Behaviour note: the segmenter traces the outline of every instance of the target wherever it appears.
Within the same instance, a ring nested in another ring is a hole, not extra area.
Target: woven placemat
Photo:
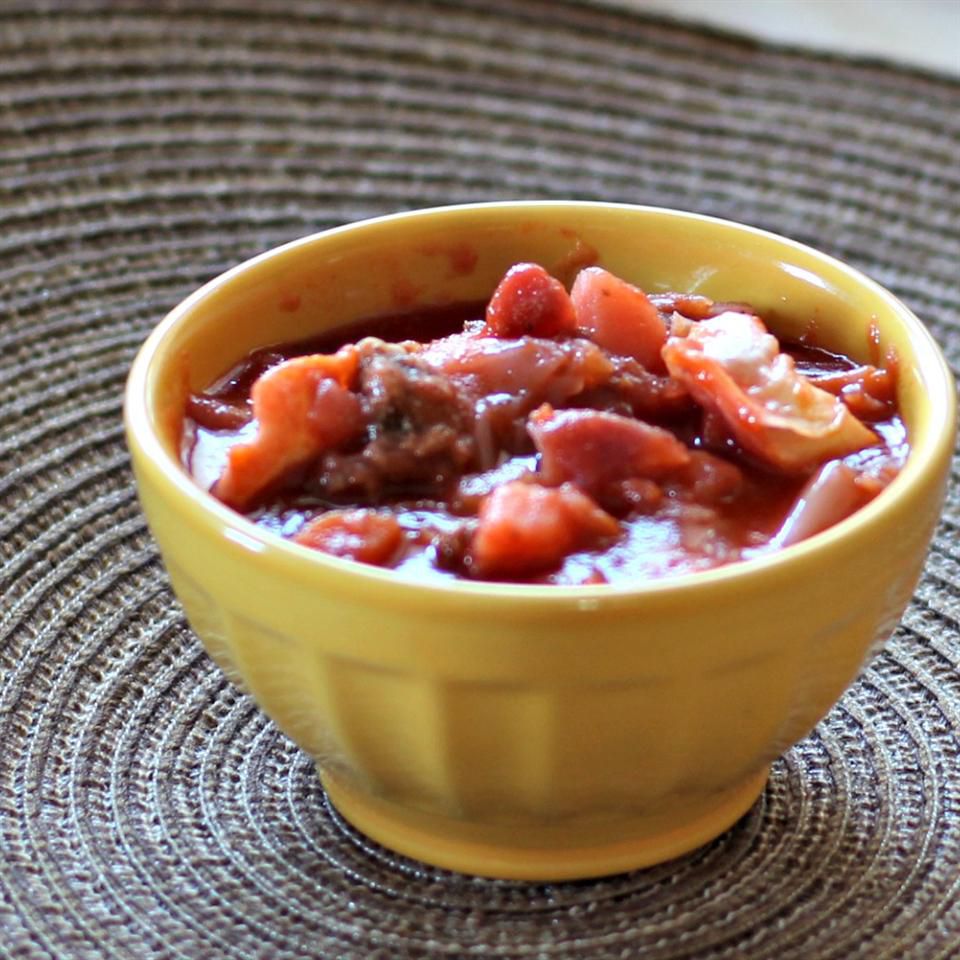
[[[120,424],[123,379],[139,343],[164,312],[203,280],[256,251],[326,226],[399,209],[482,199],[580,197],[680,206],[772,228],[849,260],[901,295],[929,325],[956,367],[960,362],[960,84],[940,77],[767,47],[625,13],[545,0],[445,2],[312,2],[8,3],[0,8],[0,880],[0,956],[7,958],[552,958],[940,958],[960,956],[960,491],[955,482],[920,589],[894,638],[816,731],[776,763],[764,797],[742,821],[715,842],[673,863],[597,881],[543,885],[485,881],[435,870],[388,853],[346,826],[326,800],[310,763],[215,669],[184,622],[137,505]]]

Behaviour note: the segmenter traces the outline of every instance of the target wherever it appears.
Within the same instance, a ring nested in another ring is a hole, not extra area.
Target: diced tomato
[[[669,431],[625,416],[587,409],[570,409],[556,412],[545,405],[529,417],[527,427],[541,456],[540,475],[542,482],[552,487],[570,481],[587,492],[593,494],[618,481],[631,478],[659,478],[685,465],[691,460],[689,450]]]
[[[313,355],[292,359],[270,369],[257,380],[252,389],[253,411],[258,431],[251,441],[233,446],[228,453],[227,465],[214,490],[217,497],[230,506],[243,508],[291,469],[306,463],[326,450],[335,448],[358,434],[364,423],[360,400],[347,388],[357,374],[356,348],[346,347],[332,355]]]
[[[339,557],[380,566],[390,566],[400,552],[404,539],[403,530],[395,517],[369,509],[353,509],[349,510],[332,510],[314,519],[292,538],[299,544]]]
[[[573,486],[550,488],[533,483],[514,481],[498,488],[482,502],[479,512],[479,523],[470,548],[470,570],[472,575],[483,578],[505,578],[531,576],[558,567],[569,553],[608,543],[620,535],[619,523]]]
[[[590,267],[580,272],[573,285],[570,296],[576,315],[576,327],[582,334],[613,354],[632,357],[649,370],[661,371],[665,368],[660,354],[666,339],[666,327],[659,312],[643,291],[600,267]]]
[[[537,263],[520,263],[510,268],[493,293],[486,310],[486,322],[482,335],[503,338],[515,338],[524,336],[547,337],[573,333],[576,328],[576,318],[570,297],[562,284]]]

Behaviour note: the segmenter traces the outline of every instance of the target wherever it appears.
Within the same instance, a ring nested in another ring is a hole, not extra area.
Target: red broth
[[[584,271],[569,294],[539,268],[523,264],[509,273],[488,304],[465,304],[367,320],[308,341],[260,349],[186,404],[183,461],[198,483],[269,531],[338,556],[386,567],[414,579],[456,578],[558,584],[633,582],[703,570],[770,552],[817,533],[863,506],[893,480],[908,452],[906,432],[895,406],[895,370],[863,365],[810,344],[776,342],[750,308],[677,294],[648,297],[602,270]]]

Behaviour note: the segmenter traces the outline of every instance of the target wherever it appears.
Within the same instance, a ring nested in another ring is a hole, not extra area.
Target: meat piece
[[[236,444],[229,451],[225,470],[212,491],[220,500],[236,508],[243,508],[293,469],[354,438],[363,430],[363,416],[359,400],[349,389],[357,370],[358,361],[356,347],[349,346],[332,355],[314,355],[292,359],[270,369],[255,382],[252,389],[252,402],[257,431],[251,441]]]
[[[355,452],[333,452],[318,461],[312,476],[306,478],[304,485],[307,490],[331,499],[358,498],[374,503],[390,500],[398,496],[417,497],[441,496],[451,480],[472,461],[472,444],[468,438],[460,437],[453,428],[436,425],[415,433],[400,433],[378,437]]]
[[[576,314],[577,331],[614,355],[634,357],[644,368],[657,372],[664,371],[661,351],[666,339],[666,327],[660,313],[642,290],[599,267],[591,267],[581,271],[574,283],[570,295]]]
[[[588,496],[571,486],[549,488],[516,480],[498,488],[481,504],[477,529],[472,541],[468,557],[470,575],[481,578],[501,578],[526,577],[557,568],[566,556],[576,551],[606,545],[620,535],[620,526],[616,520],[597,506]]]
[[[576,318],[570,297],[562,284],[539,265],[532,263],[519,263],[510,268],[495,290],[486,309],[486,322],[482,335],[503,338],[516,338],[524,336],[547,337],[574,333],[576,326]]]
[[[443,490],[450,480],[472,466],[476,459],[472,430],[472,407],[449,378],[431,368],[416,350],[367,337],[357,345],[359,359],[358,392],[362,404],[367,440],[359,451],[334,451],[323,458],[307,484],[313,492],[334,498],[358,492],[372,502],[400,492],[428,495]]]
[[[764,462],[785,472],[801,473],[815,469],[821,463],[876,443],[878,438],[851,413],[843,403],[796,372],[793,358],[779,350],[779,344],[756,316],[728,311],[705,321],[677,323],[662,353],[670,373],[684,384],[703,409],[720,417],[738,445]]]
[[[590,407],[649,420],[671,419],[695,411],[696,405],[683,384],[669,376],[661,376],[646,369],[634,359],[629,357],[612,357],[613,371],[608,380],[597,388],[578,394],[572,402],[579,407]]]
[[[311,521],[293,537],[294,541],[302,545],[339,557],[380,566],[390,566],[400,553],[404,540],[403,530],[394,516],[367,509],[332,510]]]
[[[587,493],[598,494],[612,483],[631,478],[660,478],[687,464],[691,458],[688,449],[668,431],[640,421],[614,414],[591,410],[575,409],[556,411],[544,405],[528,419],[528,429],[541,456],[539,479],[550,487],[571,481]]]
[[[438,376],[431,366],[420,358],[420,346],[387,343],[375,338],[365,338],[358,343],[358,390],[364,397],[364,406],[368,419],[382,431],[410,429],[415,430],[438,423],[451,422],[458,426],[464,419],[458,392],[446,377]]]

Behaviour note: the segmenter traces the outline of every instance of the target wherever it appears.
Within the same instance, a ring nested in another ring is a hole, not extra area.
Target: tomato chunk
[[[632,357],[649,370],[661,371],[665,368],[660,354],[666,339],[666,328],[660,313],[642,290],[599,267],[591,267],[581,271],[574,282],[570,296],[576,315],[576,326],[581,333],[612,354]]]
[[[576,317],[570,297],[562,284],[539,265],[532,263],[520,263],[510,268],[495,290],[487,306],[483,335],[504,338],[514,338],[524,336],[551,337],[561,334],[572,334],[576,329]]]
[[[352,509],[348,510],[332,510],[314,519],[292,538],[299,544],[339,557],[380,566],[389,566],[400,552],[404,539],[403,530],[395,517],[368,509]]]
[[[611,542],[621,533],[619,523],[583,493],[571,486],[548,488],[538,484],[515,481],[498,488],[482,502],[479,512],[479,524],[470,546],[470,568],[472,575],[483,578],[504,578],[530,576],[558,567],[569,553]]]
[[[541,456],[540,479],[549,487],[570,481],[588,493],[595,493],[612,483],[629,478],[658,478],[687,464],[691,456],[686,447],[667,430],[622,415],[586,409],[573,409],[556,412],[544,405],[528,418],[528,429]]]
[[[302,465],[326,450],[337,447],[360,432],[364,423],[360,401],[347,387],[355,376],[357,367],[356,348],[347,347],[332,355],[313,355],[292,359],[270,369],[257,380],[252,389],[253,411],[258,430],[252,440],[232,446],[228,454],[227,465],[214,490],[217,497],[230,506],[243,508],[293,468]]]

